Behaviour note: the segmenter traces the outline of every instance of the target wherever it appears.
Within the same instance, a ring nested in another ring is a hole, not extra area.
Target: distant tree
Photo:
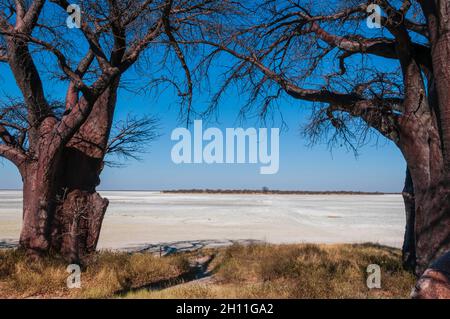
[[[286,96],[296,100],[314,102],[314,116],[306,131],[315,143],[325,137],[332,142],[344,143],[354,149],[365,143],[372,128],[400,148],[407,164],[407,175],[403,194],[407,213],[407,221],[403,252],[404,264],[421,273],[429,263],[450,249],[450,33],[450,2],[435,0],[412,1],[408,0],[340,1],[280,0],[242,1],[241,15],[228,18],[229,22],[209,33],[209,39],[200,39],[195,42],[210,45],[213,50],[204,65],[209,65],[214,58],[228,54],[237,61],[227,72],[224,84],[215,97],[212,107],[216,106],[222,94],[231,83],[238,82],[243,92],[251,92],[250,102],[241,110],[246,115],[254,105],[260,115],[265,115],[280,97]],[[373,5],[378,5],[381,13],[378,28],[367,28],[377,21]]]
[[[81,23],[77,29],[76,9],[67,0],[2,0],[0,4],[0,67],[10,69],[23,98],[3,99],[0,111],[0,155],[17,165],[23,180],[23,222],[19,245],[34,257],[53,251],[73,262],[81,261],[96,249],[103,218],[109,202],[96,192],[107,151],[129,157],[142,147],[141,143],[154,138],[154,121],[146,119],[129,119],[115,128],[118,136],[110,137],[117,96],[123,74],[140,60],[148,73],[163,68],[171,55],[176,58],[184,79],[165,77],[159,78],[154,84],[169,82],[175,85],[189,110],[192,91],[192,81],[183,51],[176,42],[179,37],[189,38],[191,27],[224,8],[226,1],[194,0],[78,0],[81,10]],[[67,83],[66,101],[57,101],[44,91],[46,81],[56,80]],[[71,26],[76,28],[69,29],[65,22],[68,18]]]

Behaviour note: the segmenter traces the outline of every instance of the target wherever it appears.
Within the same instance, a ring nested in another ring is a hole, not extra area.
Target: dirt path
[[[124,290],[117,291],[114,295],[122,296],[126,294],[131,292],[135,292],[143,290],[154,291],[158,291],[173,287],[178,286],[201,282],[204,283],[210,282],[213,279],[212,274],[209,270],[209,265],[214,259],[216,255],[208,255],[206,256],[198,257],[191,263],[189,271],[186,272],[176,277],[163,280],[155,282],[145,285]]]

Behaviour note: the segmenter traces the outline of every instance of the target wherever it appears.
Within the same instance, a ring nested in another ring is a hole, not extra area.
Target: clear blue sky
[[[192,188],[250,188],[259,189],[266,186],[272,189],[301,190],[342,190],[398,192],[402,190],[405,171],[405,163],[399,150],[391,143],[380,137],[378,144],[372,143],[360,149],[358,159],[345,148],[334,148],[332,154],[326,145],[308,146],[309,141],[301,135],[301,127],[306,124],[310,115],[308,103],[289,99],[280,101],[279,105],[288,129],[281,132],[280,140],[280,167],[278,173],[273,175],[259,175],[260,164],[193,164],[176,165],[170,160],[171,148],[176,143],[170,140],[170,135],[173,129],[184,125],[178,122],[179,114],[178,97],[170,89],[157,98],[149,94],[140,95],[121,89],[118,97],[116,120],[123,118],[130,112],[137,115],[148,114],[159,118],[161,137],[152,143],[141,161],[128,161],[123,168],[106,168],[101,176],[102,182],[99,189],[148,190]],[[250,127],[266,126],[256,119],[250,119],[243,123],[238,121],[239,108],[246,102],[246,97],[238,94],[236,90],[230,90],[220,104],[219,113],[220,123],[210,121],[207,125],[221,128],[232,127]],[[21,189],[21,180],[16,168],[5,160],[0,160],[0,189]],[[5,65],[0,65],[0,98],[7,96],[20,96],[11,73]],[[67,86],[44,78],[46,95],[62,99]],[[196,93],[193,105],[198,109],[203,109],[211,95],[205,91]],[[132,70],[124,79],[133,82],[142,81]],[[280,117],[275,113],[274,127],[278,127],[281,123]],[[46,68],[40,64],[39,69],[44,72]]]
[[[177,165],[171,162],[170,151],[175,142],[170,140],[170,134],[173,129],[183,125],[178,122],[178,113],[177,98],[169,91],[157,99],[150,96],[137,95],[122,89],[119,95],[116,119],[122,118],[130,112],[137,114],[151,114],[159,118],[161,137],[150,145],[149,152],[143,156],[141,161],[127,161],[125,167],[117,168],[106,168],[103,173],[100,189],[115,189],[148,190],[190,188],[254,188],[259,189],[264,186],[274,189],[307,190],[341,190],[401,192],[405,170],[404,160],[395,145],[381,138],[377,146],[374,142],[362,148],[358,158],[344,148],[334,148],[332,154],[325,145],[308,146],[308,140],[302,136],[301,129],[310,115],[307,103],[296,101],[285,101],[280,104],[288,129],[280,134],[280,168],[278,173],[273,175],[259,175],[260,164],[205,164]],[[211,122],[207,125],[221,128],[230,127],[240,127],[241,123],[237,120],[239,108],[245,101],[243,97],[232,91],[222,100],[220,108],[220,123]],[[21,189],[21,179],[15,167],[4,160],[0,163],[0,189]],[[9,71],[4,67],[0,67],[1,76],[0,85],[2,94],[19,94]],[[53,83],[46,86],[48,94],[55,96],[63,96],[65,86]],[[255,118],[242,123],[243,127],[253,127],[264,126]],[[208,98],[207,94],[195,98],[194,105],[203,105]],[[275,115],[275,127],[280,125],[280,119]]]

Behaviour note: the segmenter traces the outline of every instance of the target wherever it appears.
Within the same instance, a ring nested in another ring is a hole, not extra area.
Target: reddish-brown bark
[[[44,253],[51,250],[63,255],[69,261],[81,261],[95,251],[101,228],[102,221],[109,201],[104,199],[95,191],[100,182],[100,174],[103,168],[105,154],[113,117],[119,78],[117,78],[96,101],[88,118],[64,148],[59,151],[51,161],[44,155],[40,156],[43,162],[25,164],[24,185],[24,216],[20,244],[32,254]],[[45,135],[38,140],[46,150],[53,148],[47,146]],[[68,106],[79,102],[69,97],[66,102]]]
[[[111,129],[121,75],[136,63],[152,42],[160,46],[166,39],[164,35],[170,36],[165,49],[175,48],[175,54],[180,61],[187,77],[188,87],[192,87],[191,79],[181,50],[175,42],[174,30],[183,30],[182,23],[191,24],[216,11],[211,9],[211,1],[188,1],[184,0],[157,2],[145,0],[132,2],[114,1],[100,2],[106,9],[101,15],[98,11],[99,1],[87,1],[83,3],[83,17],[75,41],[85,41],[83,45],[73,42],[79,49],[88,47],[84,57],[79,61],[79,52],[66,45],[73,40],[61,32],[52,32],[53,21],[42,13],[46,6],[63,16],[67,15],[68,1],[64,0],[13,1],[10,5],[0,4],[0,62],[8,65],[21,92],[23,100],[12,108],[19,110],[20,116],[16,123],[5,122],[3,116],[11,110],[0,110],[0,156],[9,160],[18,167],[23,179],[23,222],[19,245],[33,256],[38,256],[52,251],[73,262],[82,261],[95,251],[100,234],[102,221],[108,204],[97,192]],[[35,52],[45,52],[54,58],[57,65],[50,59],[54,75],[69,82],[65,103],[65,112],[61,115],[47,99],[42,83],[41,76],[34,60]],[[120,144],[120,139],[114,139],[116,148],[111,152],[121,152],[127,156],[132,148]],[[133,127],[139,129],[122,134],[136,134],[151,122],[141,121]],[[193,93],[190,88],[186,94],[180,93],[185,99]],[[141,141],[145,138],[137,138],[130,141]],[[142,133],[151,139],[153,135]],[[217,4],[218,13],[222,4]]]
[[[264,101],[263,115],[272,101],[282,90],[293,98],[316,103],[317,108],[308,132],[318,141],[317,135],[327,131],[331,125],[336,129],[336,136],[342,136],[347,143],[352,140],[352,118],[357,117],[397,145],[406,160],[408,171],[403,193],[406,211],[406,225],[403,260],[405,265],[421,274],[431,262],[450,249],[450,25],[450,2],[435,0],[404,1],[402,6],[394,6],[390,0],[364,1],[359,5],[345,5],[334,12],[301,2],[304,6],[290,5],[286,2],[278,6],[271,1],[263,1],[255,11],[268,16],[263,23],[254,22],[246,29],[234,30],[212,40],[196,42],[212,46],[215,50],[229,54],[238,61],[230,71],[224,87],[235,80],[244,80],[254,92],[254,99],[262,95],[264,88],[270,89],[269,80],[278,84],[280,89],[276,95],[268,94]],[[367,17],[367,10],[371,4],[379,5],[384,14],[380,17],[381,27],[377,35],[360,33]],[[386,58],[401,66],[401,71],[391,70],[395,75],[392,80],[382,66]],[[336,70],[323,72],[320,66],[329,65],[331,56],[336,57]],[[373,58],[379,66],[369,67],[359,60],[365,61]],[[412,13],[414,7],[419,13],[420,7],[426,21]],[[314,86],[319,76],[324,75],[325,79]],[[299,47],[313,52],[299,53]],[[352,18],[358,21],[353,32]],[[296,67],[303,70],[298,74]],[[348,29],[340,26],[351,25]],[[358,59],[350,59],[357,54]],[[360,74],[354,78],[353,72]]]
[[[58,197],[60,199],[55,208],[55,217],[52,222],[50,236],[52,248],[72,260],[82,260],[90,254],[95,251],[99,236],[104,215],[108,205],[108,200],[103,198],[96,192],[96,188],[100,183],[100,174],[103,168],[106,149],[111,128],[116,101],[117,89],[119,81],[118,77],[97,100],[87,120],[80,128],[76,135],[71,139],[62,152],[57,181]],[[76,101],[70,101],[70,95],[66,103],[70,104]]]

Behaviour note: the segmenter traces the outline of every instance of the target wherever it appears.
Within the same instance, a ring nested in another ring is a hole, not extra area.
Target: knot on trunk
[[[51,237],[52,249],[62,255],[68,262],[77,263],[81,263],[96,250],[102,223],[109,201],[103,198],[96,192],[92,193],[87,191],[73,190],[66,194],[65,198],[56,208],[51,230]]]

